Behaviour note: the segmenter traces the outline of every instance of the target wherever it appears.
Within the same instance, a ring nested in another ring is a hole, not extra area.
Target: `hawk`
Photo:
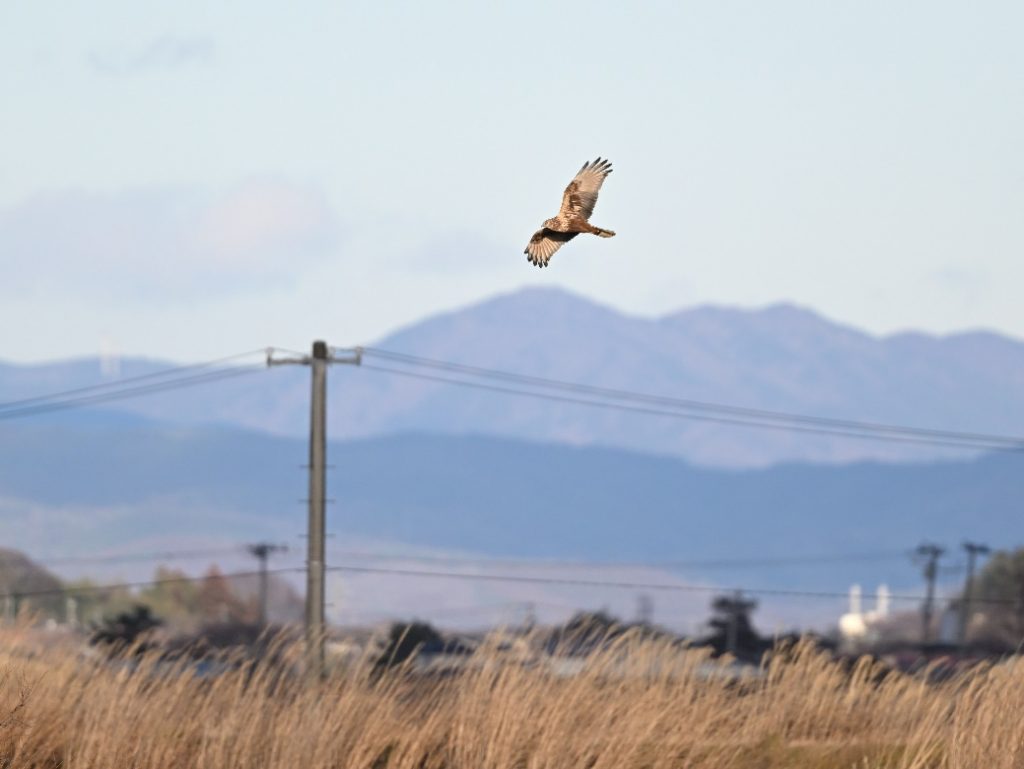
[[[598,193],[606,177],[612,172],[611,162],[599,157],[594,161],[585,163],[564,191],[560,210],[556,216],[545,221],[542,227],[531,238],[524,252],[528,257],[528,261],[539,267],[546,267],[552,256],[561,246],[581,233],[591,233],[604,238],[614,237],[615,232],[590,225],[589,221],[598,197]]]

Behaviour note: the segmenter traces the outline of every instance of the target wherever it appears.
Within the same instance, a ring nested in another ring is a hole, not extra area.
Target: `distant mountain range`
[[[374,343],[376,348],[449,361],[652,394],[822,416],[1015,435],[1024,434],[1024,342],[989,332],[970,332],[938,337],[915,332],[878,338],[829,321],[809,311],[782,304],[758,310],[701,307],[654,319],[631,317],[558,289],[528,289],[421,321]],[[339,365],[330,371],[329,434],[339,440],[417,431],[453,435],[490,435],[581,446],[604,446],[671,455],[707,466],[762,467],[784,462],[842,463],[868,459],[896,461],[965,457],[965,453],[934,447],[759,429],[607,410],[472,389]],[[283,366],[257,375],[104,405],[108,414],[117,412],[180,425],[215,423],[288,436],[304,436],[308,422],[308,371]],[[96,358],[32,366],[0,364],[0,402],[103,382]],[[122,377],[155,371],[171,364],[128,358],[119,364]]]
[[[928,539],[953,549],[945,564],[955,564],[958,543],[966,537],[1006,548],[1024,541],[1024,476],[1019,455],[998,455],[965,462],[922,464],[785,465],[761,470],[704,469],[677,459],[606,448],[583,448],[488,437],[419,434],[335,442],[330,447],[330,561],[337,565],[500,572],[565,578],[843,591],[856,580],[870,590],[886,581],[898,591],[920,592],[918,570],[903,552]],[[125,421],[115,424],[68,414],[5,424],[0,434],[0,540],[48,563],[49,556],[148,551],[270,539],[290,543],[293,552],[278,564],[301,566],[303,551],[306,441],[226,428],[180,428]],[[401,604],[422,613],[507,602],[629,607],[642,590],[488,583],[369,573],[338,574],[335,608],[370,614]],[[761,597],[785,623],[838,616],[846,601],[772,597]],[[660,610],[693,622],[704,614],[709,594],[653,591]],[[553,559],[556,563],[532,565],[463,563],[458,556]],[[581,560],[650,564],[645,567],[612,566],[578,569],[563,562]],[[228,568],[254,568],[241,553]],[[75,571],[95,574],[103,565],[83,563]],[[352,550],[393,556],[385,559],[354,555]],[[961,575],[945,573],[955,586]]]

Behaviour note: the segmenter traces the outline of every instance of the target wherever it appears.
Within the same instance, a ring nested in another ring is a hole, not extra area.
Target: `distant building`
[[[850,604],[849,611],[841,616],[838,622],[842,645],[848,648],[856,648],[875,642],[878,636],[878,626],[888,618],[890,613],[890,590],[885,584],[879,586],[876,593],[875,608],[871,611],[864,611],[862,605],[862,594],[860,585],[855,584],[850,587]]]

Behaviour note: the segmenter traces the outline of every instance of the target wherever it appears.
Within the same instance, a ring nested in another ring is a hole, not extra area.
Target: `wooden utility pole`
[[[343,356],[336,355],[324,341],[314,341],[310,356],[290,359],[274,359],[272,350],[268,351],[267,365],[308,365],[311,369],[311,410],[309,464],[308,530],[307,580],[305,622],[306,638],[306,673],[312,680],[321,680],[325,672],[324,644],[325,636],[325,514],[326,492],[325,470],[326,466],[326,380],[327,368],[331,363],[361,365],[362,348],[356,348]]]
[[[922,644],[927,644],[930,640],[930,630],[934,607],[935,582],[937,575],[937,561],[945,552],[942,547],[932,544],[922,544],[916,549],[916,554],[925,559],[923,573],[926,580],[926,597],[922,609],[922,629],[921,640]]]
[[[983,544],[966,541],[961,545],[967,554],[967,570],[964,591],[961,601],[958,634],[958,640],[961,647],[965,647],[967,643],[967,633],[971,615],[974,586],[974,577],[977,555],[986,555],[991,552],[989,547]]]
[[[247,548],[250,554],[257,558],[260,562],[259,583],[259,617],[258,622],[261,627],[266,627],[268,618],[268,594],[269,590],[268,567],[269,556],[278,552],[284,552],[288,549],[286,545],[268,543],[264,542],[249,545]]]

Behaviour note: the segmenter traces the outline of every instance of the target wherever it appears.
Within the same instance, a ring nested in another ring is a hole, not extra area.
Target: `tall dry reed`
[[[810,646],[797,646],[775,656],[757,676],[737,681],[721,672],[703,653],[627,637],[586,661],[575,675],[557,674],[534,658],[515,657],[498,646],[485,646],[459,674],[431,678],[401,670],[377,674],[368,659],[339,671],[323,684],[312,687],[274,667],[241,662],[236,669],[208,679],[160,663],[153,654],[114,664],[65,645],[42,648],[26,629],[0,633],[0,766],[132,769],[179,767],[337,767],[435,769],[647,768],[898,767],[1018,768],[1024,766],[1024,665],[988,665],[945,682],[929,683],[924,676],[888,675],[867,659],[850,668],[839,665]]]

